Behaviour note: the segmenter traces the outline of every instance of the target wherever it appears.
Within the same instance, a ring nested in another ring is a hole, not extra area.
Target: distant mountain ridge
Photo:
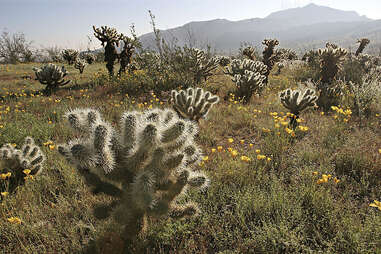
[[[314,4],[306,5],[308,6],[289,9],[272,13],[264,18],[255,18],[236,21],[230,21],[226,19],[218,19],[207,21],[190,22],[182,26],[171,29],[160,31],[163,38],[169,42],[175,42],[179,45],[187,44],[192,46],[203,47],[208,44],[218,51],[226,53],[237,51],[240,46],[241,42],[249,42],[256,46],[260,46],[264,38],[277,38],[280,42],[280,47],[292,48],[296,50],[303,51],[309,49],[323,47],[326,41],[334,42],[344,47],[354,47],[358,38],[367,37],[372,41],[368,49],[376,51],[381,45],[381,20],[373,20],[359,14],[354,11],[344,11]],[[152,32],[139,37],[145,47],[155,49],[154,36]]]

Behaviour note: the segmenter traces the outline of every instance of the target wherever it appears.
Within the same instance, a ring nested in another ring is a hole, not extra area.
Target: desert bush
[[[15,64],[19,62],[33,62],[33,53],[31,47],[32,42],[27,41],[23,33],[17,33],[11,34],[4,30],[0,36],[0,62],[11,64]]]
[[[196,204],[191,202],[182,205],[178,203],[180,197],[186,193],[186,189],[198,188],[203,189],[208,185],[208,177],[203,173],[194,169],[195,165],[201,160],[201,151],[194,141],[194,136],[197,132],[197,125],[187,120],[180,120],[174,111],[157,109],[140,112],[134,111],[126,112],[122,115],[120,131],[116,131],[110,124],[104,121],[98,111],[90,109],[78,109],[67,112],[65,116],[73,129],[83,134],[88,134],[89,138],[76,139],[71,141],[66,145],[59,145],[58,150],[67,160],[80,169],[85,169],[97,179],[88,179],[87,183],[92,186],[108,188],[106,193],[119,199],[117,205],[103,207],[106,213],[112,210],[112,217],[119,223],[124,226],[124,238],[128,244],[136,238],[138,234],[143,228],[147,228],[147,216],[157,218],[168,214],[175,219],[197,215],[200,211]]]
[[[243,99],[244,103],[248,103],[252,97],[253,93],[260,93],[262,89],[265,85],[264,81],[266,77],[265,75],[267,72],[267,67],[261,62],[247,59],[243,60],[238,59],[234,59],[228,67],[226,68],[225,73],[231,76],[232,80],[236,85],[237,89],[235,92],[235,96],[238,98]]]

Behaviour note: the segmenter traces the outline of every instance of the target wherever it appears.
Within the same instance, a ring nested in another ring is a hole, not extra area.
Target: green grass
[[[200,132],[196,140],[208,158],[201,167],[211,179],[211,185],[206,192],[191,192],[187,199],[198,203],[202,212],[199,217],[176,220],[165,217],[159,220],[149,219],[149,228],[138,236],[133,252],[154,253],[381,253],[381,210],[368,206],[375,200],[381,201],[381,155],[378,151],[381,147],[380,110],[381,104],[374,105],[374,111],[363,128],[359,129],[357,119],[353,116],[346,124],[339,118],[335,120],[333,113],[321,115],[321,111],[310,109],[302,114],[303,124],[309,128],[306,132],[297,131],[295,137],[291,137],[284,131],[284,127],[276,128],[270,112],[287,113],[277,99],[278,91],[290,87],[295,87],[295,73],[288,69],[278,76],[271,76],[269,88],[261,97],[253,97],[251,103],[246,105],[223,99],[234,86],[227,76],[219,75],[211,78],[203,88],[219,93],[221,100],[210,112],[207,119],[200,122]],[[104,194],[93,194],[78,172],[55,150],[42,144],[50,139],[54,144],[63,143],[72,138],[73,134],[63,120],[63,115],[69,108],[84,107],[97,107],[107,120],[116,123],[124,110],[141,110],[150,106],[163,108],[167,106],[163,98],[159,98],[162,103],[154,101],[151,93],[138,98],[128,97],[111,87],[89,87],[97,71],[106,72],[104,64],[90,65],[81,76],[72,66],[65,65],[70,73],[67,78],[73,82],[50,97],[23,95],[45,88],[34,80],[24,80],[20,78],[24,73],[35,77],[32,68],[40,64],[19,64],[0,67],[0,127],[0,144],[15,143],[19,148],[26,136],[32,136],[47,156],[43,172],[9,195],[0,204],[0,250],[5,253],[95,253],[96,248],[104,253],[121,253],[120,226],[110,219],[98,220],[93,214],[93,208],[113,200]],[[322,174],[332,174],[327,183],[316,184]],[[11,216],[21,218],[21,224],[12,224],[8,220]],[[257,160],[257,149],[270,160]],[[227,148],[235,149],[239,154],[234,158]],[[252,160],[246,163],[239,158],[244,154]],[[223,151],[211,151],[222,145]],[[229,137],[235,140],[231,143],[227,142]],[[137,105],[146,101],[146,106]],[[267,133],[263,128],[271,129]],[[334,182],[335,176],[340,182]],[[6,181],[0,179],[0,185]]]

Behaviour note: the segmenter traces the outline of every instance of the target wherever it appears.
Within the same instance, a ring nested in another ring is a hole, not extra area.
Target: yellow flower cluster
[[[340,114],[343,118],[344,116],[343,120],[344,122],[348,122],[348,121],[352,114],[352,111],[349,109],[345,109],[344,111],[344,109],[337,106],[331,106],[331,109],[337,113],[333,117],[334,119],[338,119]]]
[[[48,141],[43,143],[44,146],[48,146],[50,150],[54,150],[55,149],[55,145],[54,145],[53,141],[49,141],[51,140]]]
[[[368,205],[371,207],[375,207],[379,209],[380,211],[381,209],[381,202],[376,200],[374,200],[374,202]]]
[[[319,179],[318,179],[316,183],[319,184],[323,183],[327,183],[328,181],[332,176],[331,174],[322,174],[322,177]],[[333,180],[335,183],[336,184],[340,182],[340,180],[338,178],[334,177]],[[313,175],[318,175],[318,173],[319,172],[315,171],[314,170]]]
[[[3,180],[7,179],[5,178],[10,178],[11,176],[11,172],[7,172],[6,174],[2,173],[1,175],[0,173],[0,178]]]
[[[21,224],[22,221],[17,217],[11,217],[7,219],[8,221],[9,222],[15,224]]]

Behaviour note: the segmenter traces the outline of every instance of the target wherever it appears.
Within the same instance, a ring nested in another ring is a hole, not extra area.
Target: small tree
[[[3,31],[3,32],[0,36],[0,61],[11,64],[15,64],[19,62],[31,62],[33,59],[33,53],[31,47],[32,42],[27,41],[23,33],[19,33],[11,34],[7,31]]]

